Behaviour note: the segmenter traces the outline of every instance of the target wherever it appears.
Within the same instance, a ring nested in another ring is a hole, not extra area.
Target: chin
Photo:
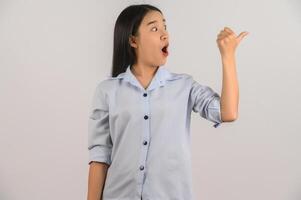
[[[164,61],[163,61],[158,65],[162,66],[160,65],[165,65],[167,60],[168,59],[164,59]]]
[[[167,58],[162,58],[164,59],[161,58],[156,59],[161,61],[160,62],[154,63],[153,66],[161,66],[166,64]]]
[[[166,63],[166,61],[162,63],[161,62],[160,66],[163,65],[167,64]]]

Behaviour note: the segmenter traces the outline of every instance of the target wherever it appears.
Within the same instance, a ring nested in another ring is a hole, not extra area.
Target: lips
[[[169,43],[168,43],[164,45],[161,49],[162,52],[164,56],[168,56],[168,49]]]

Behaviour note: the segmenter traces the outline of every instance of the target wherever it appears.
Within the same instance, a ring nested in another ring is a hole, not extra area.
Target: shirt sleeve
[[[88,139],[89,161],[90,165],[92,161],[103,162],[109,165],[111,164],[111,160],[112,142],[109,129],[109,111],[108,106],[106,102],[106,97],[104,93],[98,85],[95,90],[93,95],[92,104],[90,108],[88,123]]]
[[[214,91],[211,87],[204,85],[200,84],[191,77],[192,81],[192,85],[190,93],[190,97],[192,102],[192,110],[195,112],[200,114],[200,116],[214,123],[213,127],[216,128],[223,122],[221,118],[220,101],[220,97],[218,93]]]

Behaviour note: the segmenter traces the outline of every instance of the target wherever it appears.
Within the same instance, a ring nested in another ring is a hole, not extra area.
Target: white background
[[[146,1],[30,0],[0,0],[0,200],[67,200],[86,200],[88,171],[87,129],[88,111],[96,84],[110,74],[113,48],[113,30],[115,21],[120,12],[128,5],[136,3],[150,3],[161,9],[167,20],[167,26],[170,36],[170,55],[166,64],[171,72],[191,74],[199,82],[209,86],[220,93],[222,84],[222,66],[216,39],[219,32],[227,25],[238,34],[243,31],[249,32],[237,48],[236,61],[240,92],[239,117],[235,122],[223,124],[215,130],[213,124],[194,113],[191,123],[192,144],[193,183],[196,200],[301,200],[301,133],[300,129],[301,109],[300,69],[301,65],[301,4],[299,0],[265,0],[241,1],[235,0],[219,1],[215,0],[199,1]]]

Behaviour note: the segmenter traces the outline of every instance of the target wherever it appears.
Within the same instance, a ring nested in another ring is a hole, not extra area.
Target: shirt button
[[[141,165],[140,168],[140,170],[143,170],[144,168],[145,167]]]
[[[146,114],[144,117],[145,120],[149,118],[148,117]]]
[[[146,145],[147,143],[147,141],[144,141],[143,144]]]
[[[147,95],[147,93],[144,93],[143,96],[146,97]]]

